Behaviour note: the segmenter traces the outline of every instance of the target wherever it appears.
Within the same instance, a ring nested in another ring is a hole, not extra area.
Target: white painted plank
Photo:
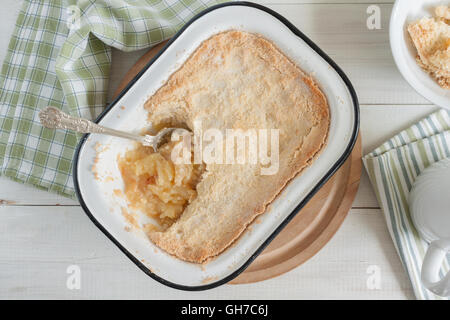
[[[341,228],[332,240],[312,259],[300,267],[278,278],[250,285],[228,285],[205,292],[184,292],[164,287],[148,277],[136,267],[98,230],[78,207],[19,207],[0,207],[0,298],[79,298],[96,299],[100,298],[175,299],[183,298],[192,299],[222,299],[226,297],[254,299],[315,299],[362,299],[366,298],[379,299],[395,299],[412,298],[411,288],[387,231],[385,223],[379,209],[352,210]],[[66,268],[70,265],[78,265],[81,269],[81,290],[68,290],[65,285],[67,277]],[[367,288],[367,268],[372,265],[379,266],[381,273],[381,290],[371,290]]]
[[[419,121],[428,115],[440,109],[433,105],[424,105],[420,106],[410,105],[395,106],[385,105],[378,105],[376,106],[362,106],[361,119],[360,125],[363,142],[363,155],[367,154],[393,136],[403,130],[408,128],[413,124]]]
[[[376,105],[372,106],[364,105],[361,108],[361,130],[364,155],[368,153],[395,134],[411,125],[437,109],[437,107],[430,105],[414,105],[402,106]],[[5,178],[0,178],[0,201],[5,205],[76,205],[77,202],[60,196],[34,189],[34,188],[10,181]],[[361,183],[353,207],[361,207],[378,208],[378,204],[365,172],[363,172]]]
[[[394,63],[390,52],[388,38],[388,23],[392,4],[388,3],[379,4],[382,11],[382,30],[370,31],[366,28],[367,13],[366,15],[367,3],[356,4],[350,1],[341,4],[332,2],[326,3],[292,4],[280,4],[276,1],[270,1],[276,4],[267,5],[285,16],[314,41],[338,63],[348,75],[356,87],[361,103],[368,104],[422,104],[427,102],[410,88],[400,75]],[[0,36],[0,61],[3,61],[15,22],[20,3],[15,1],[5,1],[8,10],[2,10],[2,22],[5,26]],[[108,97],[111,101],[112,94],[123,75],[143,52],[126,54],[122,53],[115,53],[113,57],[113,70],[111,84]],[[8,13],[13,11],[15,15]]]
[[[0,19],[2,27],[2,31],[0,34],[0,63],[4,59],[11,35],[14,29],[17,17],[23,2],[22,0],[2,0],[2,10],[0,10]],[[263,0],[259,1],[252,1],[265,5],[296,4],[330,4],[328,3],[337,4],[364,4],[371,5],[369,4],[393,3],[395,0]]]
[[[15,27],[15,23],[19,12],[22,5],[22,0],[17,1],[13,0],[8,0],[6,1],[2,1],[0,13],[0,23],[1,27],[0,38],[0,63],[2,63],[6,55],[10,39],[12,34]]]
[[[389,39],[389,21],[392,4],[380,4],[382,23],[382,30],[368,30],[366,26],[367,12],[367,4],[275,4],[267,6],[283,15],[295,25],[322,49],[341,67],[351,80],[357,92],[361,104],[427,104],[428,102],[413,90],[402,77],[395,64],[390,50]],[[111,84],[108,97],[110,102],[113,92],[116,88],[119,81],[132,64],[142,52],[129,54],[119,54],[122,59],[120,64],[114,66],[115,78]]]
[[[140,271],[94,227],[79,207],[50,207],[38,205],[75,205],[76,202],[0,178],[0,189],[0,210],[0,298],[220,298],[232,296],[238,298],[285,298],[289,299],[334,298],[378,299],[413,298],[411,288],[388,235],[383,217],[378,209],[353,209],[334,238],[318,255],[302,266],[279,278],[252,285],[227,286],[204,293],[187,293],[167,288],[153,281]],[[355,85],[361,102],[367,104],[389,104],[385,106],[362,106],[361,128],[365,154],[393,135],[434,110],[434,106],[392,106],[392,104],[423,104],[427,102],[413,92],[399,74],[391,58],[388,40],[388,22],[393,0],[315,0],[263,0],[294,23],[333,58],[344,70]],[[13,0],[4,0],[0,12],[0,61],[3,61],[21,2]],[[144,51],[126,54],[114,50],[109,97],[127,70],[134,64]],[[353,207],[379,207],[365,173]],[[365,27],[367,3],[381,3],[383,30],[370,31]],[[66,269],[69,264],[78,264],[82,269],[82,290],[70,291],[65,288]],[[373,291],[366,288],[367,268],[370,264],[381,267],[382,289]]]
[[[16,182],[4,177],[0,177],[0,205],[48,205],[78,205],[78,201],[52,193],[40,190],[32,186]]]
[[[363,167],[359,188],[356,195],[355,199],[352,205],[353,208],[379,208],[379,205],[375,195],[374,191],[367,174]]]
[[[367,6],[354,4],[350,5],[316,4],[318,5],[273,5],[269,6],[284,16],[293,23],[332,58],[341,67],[351,80],[362,104],[420,104],[427,103],[425,99],[421,97],[408,85],[399,72],[391,55],[388,34],[389,20],[392,4],[381,4],[382,30],[367,30],[366,23],[367,16],[366,12]]]
[[[362,137],[363,149],[363,155],[365,155],[380,145],[399,132],[405,129],[438,109],[435,105],[407,105],[401,106],[381,105],[367,106],[361,106],[361,117],[360,128]],[[379,207],[378,203],[364,168],[360,185],[353,207],[368,207],[375,208]]]
[[[258,1],[250,1],[266,5],[267,4],[368,4],[366,5],[375,4],[379,4],[394,3],[395,0],[262,0]]]

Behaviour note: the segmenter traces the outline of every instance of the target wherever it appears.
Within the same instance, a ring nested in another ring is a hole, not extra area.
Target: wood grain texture
[[[382,299],[411,298],[412,293],[409,281],[404,272],[394,248],[390,241],[382,213],[379,209],[363,210],[356,209],[351,210],[345,222],[330,242],[316,255],[300,267],[274,279],[247,285],[227,285],[204,292],[187,292],[176,290],[163,286],[147,276],[140,270],[97,229],[79,207],[68,207],[14,206],[0,208],[0,298],[40,298],[47,299],[56,298],[99,299],[226,299],[232,297],[236,299]],[[81,290],[68,290],[66,284],[68,275],[66,271],[69,265],[78,265],[81,270]],[[367,286],[367,268],[373,264],[380,268],[381,286],[380,290],[370,290]]]
[[[395,134],[408,127],[422,118],[438,109],[436,106],[430,105],[361,105],[361,120],[360,129],[362,138],[363,155],[366,154]],[[69,199],[50,193],[41,191],[31,187],[14,182],[0,176],[0,204],[5,205],[78,205],[77,201]],[[353,208],[379,208],[379,206],[365,171],[363,170],[360,186],[355,200],[353,204]],[[382,124],[382,130],[380,130],[380,124]]]
[[[300,267],[274,279],[247,285],[228,285],[206,292],[187,293],[164,287],[143,274],[92,225],[76,202],[1,178],[0,183],[0,298],[76,298],[97,299],[102,298],[129,299],[215,299],[239,298],[256,299],[413,299],[412,289],[388,234],[385,222],[365,172],[363,172],[358,192],[351,211],[334,237],[319,253]],[[343,68],[355,86],[361,103],[361,132],[363,139],[363,153],[368,152],[393,135],[436,109],[412,90],[401,77],[391,57],[388,39],[388,23],[393,0],[263,0],[267,5],[283,14],[320,46]],[[0,62],[6,55],[9,41],[22,0],[3,0],[0,12]],[[123,76],[147,50],[125,53],[113,49],[110,87],[108,97],[112,96]],[[366,28],[367,6],[377,3],[382,11],[382,30],[371,31]],[[66,268],[72,264],[80,265],[82,273],[82,290],[68,290],[65,285],[67,279]],[[381,290],[368,290],[366,283],[368,278],[367,267],[377,265],[381,271]]]
[[[367,4],[367,6],[374,4],[389,4],[394,3],[395,0],[264,0],[260,1],[249,1],[263,4],[317,4]]]
[[[366,25],[368,3],[349,2],[344,4],[339,4],[329,0],[328,3],[316,4],[279,4],[272,2],[266,6],[282,14],[321,48],[340,66],[350,79],[355,87],[361,104],[367,105],[396,104],[406,105],[427,104],[429,103],[413,90],[402,77],[397,68],[390,52],[389,39],[389,20],[393,4],[387,3],[378,4],[381,10],[381,30],[369,30]],[[133,64],[125,60],[123,64],[115,65],[116,70],[124,75]],[[110,101],[121,79],[116,77],[112,79],[112,89],[108,96]],[[136,61],[144,52],[140,52],[128,54],[131,60]],[[113,51],[113,60],[115,55],[122,57],[126,54]]]
[[[118,95],[129,83],[151,60],[165,45],[167,41],[161,43],[146,51],[126,72],[120,80],[120,81],[117,85],[113,94],[112,99],[118,96]]]

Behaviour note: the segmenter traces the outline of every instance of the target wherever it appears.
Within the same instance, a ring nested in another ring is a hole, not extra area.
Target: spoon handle
[[[113,129],[101,126],[87,119],[71,116],[54,107],[46,107],[39,112],[40,123],[45,127],[52,129],[64,129],[82,133],[94,133],[110,135],[142,142],[143,140],[143,136],[138,135]]]

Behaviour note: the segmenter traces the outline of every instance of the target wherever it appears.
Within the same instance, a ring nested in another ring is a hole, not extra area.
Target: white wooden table
[[[352,209],[341,228],[334,237],[316,256],[300,267],[275,279],[248,285],[227,285],[205,292],[184,292],[166,287],[149,278],[130,261],[93,225],[76,202],[1,178],[0,179],[0,298],[80,298],[217,299],[241,298],[246,299],[347,299],[414,299],[411,286],[396,253],[367,175],[363,173],[360,187]],[[363,148],[365,154],[396,133],[437,109],[413,91],[403,79],[394,64],[389,47],[388,29],[393,0],[263,0],[265,4],[285,16],[314,41],[340,65],[354,84],[361,103]],[[3,61],[21,1],[3,0],[0,12],[0,61]],[[114,91],[123,75],[144,52],[127,53],[114,51],[110,93]],[[366,25],[367,9],[370,4],[377,4],[381,10],[381,30],[368,30]],[[66,286],[69,265],[78,265],[81,269],[81,290],[69,290]],[[381,288],[374,289],[367,285],[372,265],[380,272]]]

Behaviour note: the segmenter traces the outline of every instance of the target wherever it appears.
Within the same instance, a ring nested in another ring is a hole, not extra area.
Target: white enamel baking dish
[[[126,206],[125,200],[114,195],[114,190],[124,188],[116,162],[117,156],[131,147],[132,143],[126,140],[99,135],[85,135],[78,146],[74,162],[74,181],[79,201],[89,217],[135,264],[151,277],[166,285],[183,290],[202,290],[212,288],[230,281],[245,269],[344,162],[350,153],[356,140],[359,124],[359,109],[356,95],[348,79],[332,60],[290,23],[272,10],[256,4],[243,2],[233,2],[212,7],[192,19],[143,70],[97,120],[99,124],[127,131],[138,132],[152,124],[147,123],[147,114],[143,107],[145,100],[156,91],[202,42],[214,34],[225,30],[236,29],[261,34],[275,44],[306,72],[312,74],[327,97],[331,113],[331,123],[328,143],[316,161],[286,187],[269,208],[259,219],[259,223],[252,225],[231,247],[208,263],[203,265],[184,262],[164,252],[149,241],[143,232],[136,228],[131,231],[126,227],[128,223],[121,213],[121,206]],[[100,179],[94,179],[92,168],[94,164]],[[105,149],[96,157],[96,145]]]

